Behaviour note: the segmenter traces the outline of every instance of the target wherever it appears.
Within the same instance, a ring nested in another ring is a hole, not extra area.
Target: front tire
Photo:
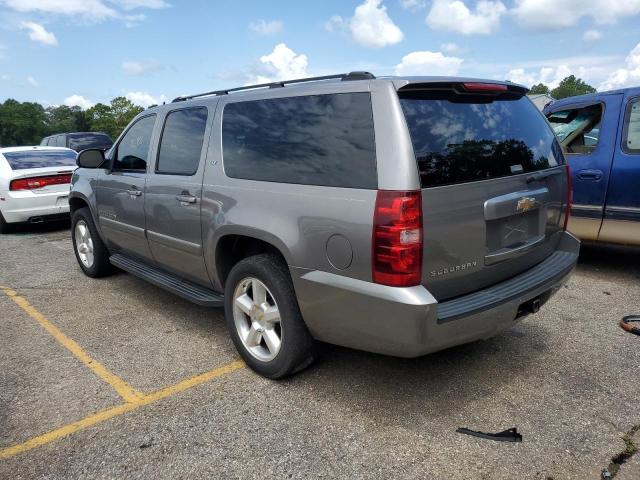
[[[228,276],[225,286],[225,319],[234,344],[245,362],[260,375],[273,379],[279,379],[297,372],[311,364],[315,357],[315,344],[305,325],[300,312],[290,276],[287,267],[279,257],[271,254],[261,254],[244,259],[234,266]]]
[[[84,207],[75,211],[72,216],[72,239],[76,258],[81,269],[88,277],[97,278],[111,274],[115,270],[109,261],[109,251],[102,241],[97,231],[90,211],[88,207]]]

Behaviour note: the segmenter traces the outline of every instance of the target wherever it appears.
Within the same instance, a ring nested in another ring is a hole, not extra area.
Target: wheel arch
[[[234,229],[225,232],[220,235],[215,243],[213,258],[216,280],[221,290],[223,290],[227,277],[233,266],[243,259],[255,255],[265,253],[270,253],[279,256],[287,266],[291,263],[289,259],[290,254],[287,248],[278,238],[271,234],[257,230],[251,229]]]

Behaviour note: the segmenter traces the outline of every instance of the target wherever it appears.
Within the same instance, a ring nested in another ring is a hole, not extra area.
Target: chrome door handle
[[[127,190],[127,193],[132,196],[140,196],[142,195],[142,191],[135,189],[131,190]]]
[[[182,203],[192,204],[196,203],[197,199],[195,196],[194,196],[182,194],[180,195],[176,195],[176,200]]]

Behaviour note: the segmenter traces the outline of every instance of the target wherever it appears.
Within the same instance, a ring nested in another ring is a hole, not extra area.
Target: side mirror
[[[105,162],[105,158],[104,151],[100,149],[87,149],[82,151],[78,154],[76,162],[79,167],[84,168],[98,168],[102,166]]]

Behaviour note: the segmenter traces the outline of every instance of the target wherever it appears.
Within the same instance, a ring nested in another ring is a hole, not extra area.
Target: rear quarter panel
[[[284,96],[279,89],[234,97],[230,95],[222,99],[216,111],[203,182],[202,207],[203,243],[207,265],[215,288],[222,289],[215,267],[216,249],[219,241],[226,235],[236,234],[259,238],[279,248],[291,269],[321,270],[367,281],[371,281],[371,232],[376,190],[357,189],[278,183],[229,178],[225,175],[221,133],[224,108],[229,102]],[[354,82],[341,83],[337,90],[335,85],[316,85],[303,88],[288,88],[287,96],[370,91],[369,82]],[[351,257],[349,266],[339,269],[327,258],[327,244],[334,236],[339,236],[343,257]],[[375,122],[377,157],[380,162],[380,143],[384,137]],[[393,186],[403,188],[404,183],[398,181]],[[375,121],[376,101],[372,99]],[[380,163],[378,169],[380,178]]]

